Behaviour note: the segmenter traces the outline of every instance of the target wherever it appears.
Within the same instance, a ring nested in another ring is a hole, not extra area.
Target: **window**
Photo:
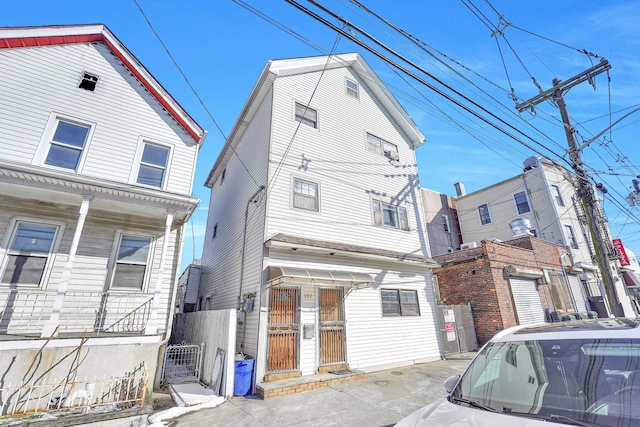
[[[359,97],[359,90],[358,83],[355,82],[349,79],[346,79],[346,91],[347,95],[357,98]]]
[[[164,147],[148,143],[145,143],[140,161],[140,165],[136,182],[140,184],[146,185],[159,188],[163,187],[170,151],[168,147]]]
[[[78,168],[80,161],[91,127],[56,119],[55,128],[44,163],[51,166],[59,167],[76,171]]]
[[[518,213],[521,214],[530,212],[530,208],[527,199],[525,192],[519,192],[514,195],[514,197]]]
[[[97,84],[98,78],[98,77],[99,76],[88,73],[84,72],[86,73],[83,73],[83,77],[78,87],[89,91],[94,91]]]
[[[551,185],[551,187],[552,195],[556,202],[558,206],[564,207],[565,205],[560,191],[559,186],[555,185]]]
[[[409,230],[407,214],[405,207],[400,207],[379,201],[380,200],[373,200],[372,203],[374,225],[379,226],[385,226],[397,228],[403,230]]]
[[[382,311],[383,316],[420,316],[417,291],[413,290],[395,290],[381,289]]]
[[[482,225],[490,224],[491,223],[491,219],[489,211],[488,206],[487,204],[482,204],[484,205],[478,206],[479,217],[480,215],[480,221]]]
[[[222,184],[224,182],[226,175],[226,168],[224,169],[223,170],[221,174],[220,183]]]
[[[295,119],[296,121],[311,127],[315,129],[317,126],[317,111],[309,107],[302,104],[295,103]]]
[[[537,238],[538,236],[537,230],[535,229],[530,229],[531,234],[535,237]]]
[[[20,221],[16,223],[15,232],[8,247],[6,262],[2,278],[2,283],[22,285],[40,285],[54,244],[57,232],[59,227],[54,225],[25,222]]]
[[[296,208],[314,211],[318,211],[318,184],[298,179],[294,179],[293,192],[293,206]]]
[[[127,235],[121,235],[117,251],[111,287],[142,290],[147,270],[148,261],[152,239],[150,237]]]
[[[574,231],[571,225],[564,225],[566,233],[567,241],[567,242],[571,248],[578,249],[578,245]]]
[[[446,233],[450,232],[450,228],[449,219],[448,215],[444,214],[442,214],[443,224],[443,228]]]
[[[213,228],[212,237],[212,239],[215,239],[217,236],[218,227],[218,223],[216,223]]]
[[[366,137],[367,139],[367,150],[373,152],[383,155],[387,157],[391,160],[397,161],[399,158],[398,150],[397,146],[382,139],[367,133]]]

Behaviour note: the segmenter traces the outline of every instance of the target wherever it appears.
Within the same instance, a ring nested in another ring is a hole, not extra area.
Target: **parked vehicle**
[[[399,422],[397,427],[418,426],[532,426],[567,425],[590,426],[640,426],[640,323],[636,319],[614,318],[570,321],[560,323],[515,327],[498,333],[479,352],[462,375],[448,378],[445,384],[448,396],[422,408]]]

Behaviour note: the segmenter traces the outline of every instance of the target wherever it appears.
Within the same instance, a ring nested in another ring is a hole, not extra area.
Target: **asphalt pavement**
[[[463,353],[447,357],[448,359],[366,374],[364,379],[348,383],[292,395],[281,396],[265,400],[258,399],[254,396],[235,397],[214,408],[202,409],[165,421],[166,425],[173,427],[202,426],[231,426],[235,427],[272,426],[284,427],[289,426],[392,426],[409,414],[446,394],[443,383],[450,376],[462,373],[475,353]]]

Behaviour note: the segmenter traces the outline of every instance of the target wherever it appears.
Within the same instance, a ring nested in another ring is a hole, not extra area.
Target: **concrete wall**
[[[189,313],[180,313],[176,315],[175,322],[172,332],[171,344],[177,344],[183,342],[200,345],[204,343],[204,350],[202,354],[202,368],[200,378],[203,383],[210,384],[212,376],[215,358],[218,348],[223,348],[226,352],[223,376],[222,393],[228,397],[232,397],[235,368],[235,341],[237,320],[236,309],[214,310]]]

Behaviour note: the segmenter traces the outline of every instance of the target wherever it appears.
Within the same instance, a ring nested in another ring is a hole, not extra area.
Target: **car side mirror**
[[[457,384],[460,378],[460,375],[455,375],[450,377],[444,382],[444,386],[445,388],[447,393],[451,393]]]

